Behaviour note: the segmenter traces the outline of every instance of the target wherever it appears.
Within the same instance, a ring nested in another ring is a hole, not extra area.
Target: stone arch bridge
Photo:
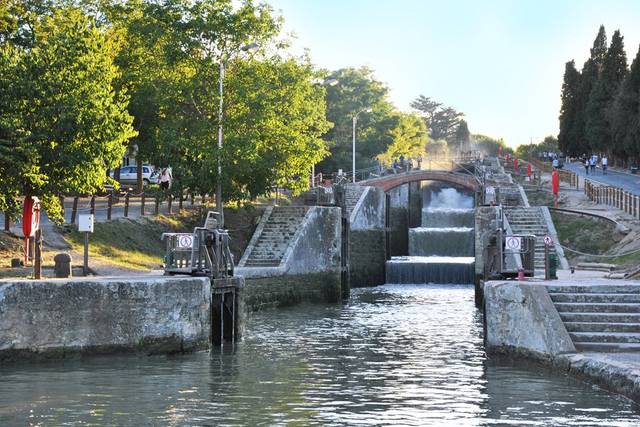
[[[428,181],[435,181],[444,182],[460,186],[475,192],[480,189],[480,184],[477,178],[473,175],[465,173],[441,170],[414,170],[408,172],[389,175],[357,182],[361,185],[377,187],[387,192],[399,186],[413,182]]]

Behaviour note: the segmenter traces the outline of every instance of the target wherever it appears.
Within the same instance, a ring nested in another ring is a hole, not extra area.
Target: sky
[[[620,29],[624,39],[629,64],[635,58],[640,40],[640,0],[522,0],[500,1],[484,0],[267,0],[285,19],[285,32],[295,36],[292,49],[299,52],[308,49],[312,62],[318,67],[330,69],[367,66],[373,69],[377,79],[386,83],[390,89],[390,100],[401,110],[410,111],[410,102],[421,93],[465,113],[471,132],[502,138],[511,146],[542,140],[547,135],[557,135],[560,94],[565,63],[573,59],[581,70],[600,25],[605,25],[609,41],[615,29]]]

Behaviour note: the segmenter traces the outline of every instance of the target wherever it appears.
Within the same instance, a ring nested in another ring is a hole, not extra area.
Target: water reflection
[[[144,358],[128,357],[107,358],[0,369],[0,425],[57,425],[82,423],[128,425],[194,425],[233,424],[268,425],[288,423],[334,425],[353,424],[394,425],[605,425],[628,426],[640,424],[637,407],[628,401],[565,377],[554,376],[539,368],[522,369],[487,361],[482,347],[481,318],[473,307],[473,288],[466,286],[411,286],[404,285],[354,290],[351,301],[343,306],[302,306],[251,315],[245,340],[234,349],[185,356]]]

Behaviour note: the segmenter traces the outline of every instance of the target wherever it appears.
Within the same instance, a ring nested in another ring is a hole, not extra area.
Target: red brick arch
[[[436,181],[445,182],[461,186],[470,190],[475,191],[479,188],[479,184],[474,176],[467,174],[448,171],[420,170],[411,171],[409,172],[389,175],[358,182],[362,185],[371,186],[380,188],[387,192],[401,185],[421,181]]]

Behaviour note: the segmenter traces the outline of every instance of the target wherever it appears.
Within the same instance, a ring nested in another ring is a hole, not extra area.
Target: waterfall
[[[466,284],[473,283],[475,268],[474,248],[475,240],[473,198],[451,188],[446,188],[436,192],[432,191],[423,197],[425,205],[422,210],[421,227],[409,229],[408,242],[409,257],[394,257],[386,263],[386,283],[402,284],[436,283],[441,284]]]

